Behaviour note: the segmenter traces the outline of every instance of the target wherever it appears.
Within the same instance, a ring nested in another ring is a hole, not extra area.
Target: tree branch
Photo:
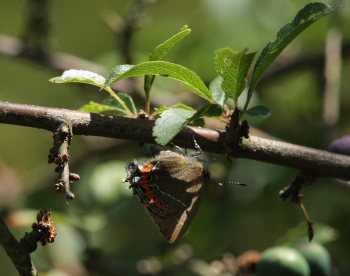
[[[3,247],[17,269],[21,276],[38,276],[37,272],[31,260],[29,253],[21,249],[19,243],[16,239],[12,234],[5,223],[1,217],[0,220],[0,243]]]
[[[49,243],[53,243],[57,234],[54,226],[51,220],[50,221],[51,212],[47,210],[41,210],[37,215],[37,223],[33,223],[32,227],[32,231],[29,233],[26,232],[24,236],[18,242],[17,240],[10,231],[4,220],[0,216],[0,243],[12,261],[21,276],[38,276],[37,270],[31,260],[30,254],[36,250],[38,241],[43,245],[45,245]]]
[[[271,163],[296,169],[306,171],[316,176],[329,177],[333,177],[343,179],[350,179],[350,157],[283,142],[252,136],[248,139],[243,139],[237,151],[232,153],[228,153],[225,146],[225,133],[219,131],[203,128],[191,127],[187,127],[174,138],[173,142],[180,147],[189,148],[194,148],[193,139],[193,135],[204,151],[213,152],[221,154],[227,154],[237,158],[244,158]],[[63,122],[72,126],[73,135],[88,135],[117,138],[149,143],[156,143],[152,135],[153,121],[129,118],[62,109],[12,103],[0,101],[0,123],[19,125],[33,127],[53,131]]]

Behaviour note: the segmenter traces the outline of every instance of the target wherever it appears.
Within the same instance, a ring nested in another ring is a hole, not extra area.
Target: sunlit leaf
[[[105,86],[109,86],[109,85],[122,79],[128,78],[141,75],[155,75],[168,77],[174,79],[178,81],[193,92],[213,103],[213,100],[210,92],[200,77],[194,72],[180,65],[168,62],[162,61],[148,61],[136,65],[124,73],[120,74],[113,69],[105,83]]]
[[[101,87],[103,86],[106,80],[104,77],[96,73],[89,71],[84,70],[80,70],[70,69],[72,70],[68,70],[64,71],[62,75],[57,77],[52,78],[48,81],[55,83],[73,83],[71,82],[83,83]]]
[[[92,72],[84,70],[78,70],[73,69],[62,72],[64,73],[61,76],[50,79],[49,81],[55,83],[73,83],[71,82],[90,84],[101,88],[106,90],[118,103],[115,110],[117,110],[129,116],[133,117],[137,114],[135,106],[132,99],[128,95],[121,93],[116,94],[108,85],[104,85],[106,81],[104,77]],[[84,106],[82,110],[89,112],[95,112],[99,111],[102,112],[112,109],[109,107],[97,106],[100,105],[94,102],[90,102],[89,105]],[[119,75],[132,68],[132,65],[120,65],[115,68],[114,72],[116,76]]]

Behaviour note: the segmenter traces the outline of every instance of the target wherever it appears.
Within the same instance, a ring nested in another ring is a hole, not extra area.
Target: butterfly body
[[[130,183],[130,187],[133,191],[133,193],[139,196],[141,202],[165,239],[170,242],[174,242],[180,238],[186,231],[191,223],[198,209],[203,192],[205,184],[209,179],[208,175],[202,163],[198,161],[195,157],[188,157],[172,151],[162,151],[153,158],[135,161],[127,166],[128,176],[124,181]]]

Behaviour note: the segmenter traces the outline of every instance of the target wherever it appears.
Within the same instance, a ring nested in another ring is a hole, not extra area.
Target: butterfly
[[[157,226],[164,239],[171,243],[175,242],[184,235],[191,223],[197,213],[206,183],[210,181],[209,173],[204,167],[203,163],[198,160],[196,156],[186,156],[180,153],[168,150],[163,150],[153,158],[140,160],[132,162],[126,167],[128,175],[124,182],[130,182],[129,188],[140,198],[140,202],[144,205],[151,218]]]

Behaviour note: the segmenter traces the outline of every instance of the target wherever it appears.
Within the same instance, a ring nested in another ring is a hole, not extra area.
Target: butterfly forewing
[[[152,219],[158,227],[160,232],[167,241],[174,242],[178,239],[185,233],[192,221],[198,209],[206,178],[202,164],[193,158],[188,158],[180,154],[169,151],[163,151],[152,160],[138,163],[142,177],[133,183],[127,179],[132,184],[131,186],[136,194],[138,194],[142,202]]]

